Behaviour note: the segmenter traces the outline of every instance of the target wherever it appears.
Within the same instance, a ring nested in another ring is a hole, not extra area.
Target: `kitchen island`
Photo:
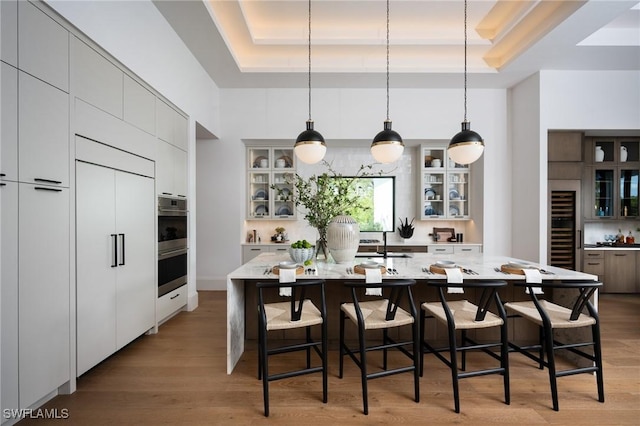
[[[426,253],[414,253],[409,255],[405,254],[400,257],[371,258],[398,272],[392,275],[384,274],[383,279],[411,278],[418,281],[416,290],[426,286],[426,280],[446,279],[445,275],[428,273],[423,270],[439,260],[452,260],[470,272],[462,274],[465,280],[490,279],[513,281],[525,281],[524,275],[500,273],[500,266],[516,259],[502,256],[490,256],[482,254],[467,254],[445,255]],[[230,375],[244,351],[246,334],[245,329],[247,312],[245,312],[246,300],[245,284],[263,280],[278,279],[278,276],[268,271],[282,261],[290,259],[288,254],[276,253],[263,253],[238,268],[227,276],[227,373]],[[327,280],[327,294],[340,293],[342,282],[349,280],[365,280],[364,275],[350,273],[348,269],[368,258],[357,257],[353,262],[342,264],[319,261],[308,267],[313,269],[312,275],[300,274],[298,279],[311,278],[321,278]],[[542,275],[543,279],[564,280],[596,280],[598,276],[544,265],[536,265],[548,273]],[[509,286],[505,299],[512,300],[525,298],[523,290]],[[415,297],[415,304],[422,302],[419,297]],[[333,290],[332,285],[338,287]],[[337,323],[337,317],[333,321]]]

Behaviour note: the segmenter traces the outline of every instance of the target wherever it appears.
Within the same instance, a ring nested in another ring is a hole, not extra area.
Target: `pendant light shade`
[[[453,137],[450,142],[448,148],[448,155],[454,162],[464,165],[472,163],[479,159],[482,155],[484,151],[484,142],[481,136],[477,133],[471,130],[470,123],[467,119],[467,1],[465,0],[464,5],[464,120],[462,123],[462,130]]]
[[[474,162],[480,158],[484,151],[484,141],[480,135],[470,129],[470,124],[467,120],[462,123],[462,130],[451,139],[448,149],[449,157],[455,162],[459,164],[469,164]]]
[[[389,163],[397,161],[401,157],[404,150],[404,144],[400,135],[396,132],[392,130],[392,123],[389,117],[389,22],[389,0],[387,0],[387,7],[386,58],[386,97],[387,117],[384,123],[384,130],[378,133],[374,138],[371,145],[371,154],[377,162],[384,163]]]
[[[396,162],[401,156],[404,149],[404,145],[401,136],[396,132],[392,130],[392,123],[389,119],[384,122],[384,130],[378,133],[373,140],[371,147],[371,151],[372,155],[377,162],[384,163]]]
[[[306,130],[299,135],[294,146],[294,151],[299,160],[308,164],[314,164],[322,160],[326,152],[326,145],[323,136],[318,132],[314,130],[314,123],[311,119],[306,122]]]
[[[311,117],[311,0],[308,3],[308,107],[309,117],[306,123],[306,130],[299,134],[294,146],[294,152],[297,158],[301,161],[308,164],[314,164],[322,160],[326,152],[326,145],[323,136],[318,132],[314,130],[314,123]]]

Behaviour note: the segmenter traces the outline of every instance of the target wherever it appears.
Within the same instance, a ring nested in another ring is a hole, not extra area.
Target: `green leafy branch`
[[[347,177],[333,169],[332,164],[322,160],[327,169],[324,173],[305,178],[297,174],[289,174],[285,176],[285,183],[294,187],[293,201],[296,207],[305,207],[304,217],[310,225],[317,228],[321,234],[326,231],[328,224],[336,215],[349,214],[357,209],[367,209],[367,206],[362,205],[358,192],[357,183],[358,179],[369,176],[380,175],[385,172],[373,172],[373,164],[361,165],[356,173]],[[270,185],[280,196],[286,195],[283,188],[276,185]]]

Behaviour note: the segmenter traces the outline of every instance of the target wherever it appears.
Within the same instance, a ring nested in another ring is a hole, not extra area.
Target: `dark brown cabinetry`
[[[612,293],[634,293],[636,290],[636,251],[628,250],[612,250],[605,252],[605,273],[604,286],[601,292]]]
[[[638,201],[639,193],[638,181],[640,174],[640,140],[636,138],[587,138],[586,150],[585,155],[588,166],[584,168],[584,177],[583,182],[585,195],[584,212],[585,218],[590,220],[636,218],[640,216]]]

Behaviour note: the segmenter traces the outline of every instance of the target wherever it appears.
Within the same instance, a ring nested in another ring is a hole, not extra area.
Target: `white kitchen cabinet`
[[[140,84],[127,75],[124,75],[124,120],[129,123],[150,134],[155,135],[156,125],[156,96]]]
[[[247,147],[247,219],[281,219],[290,220],[296,218],[296,209],[293,197],[295,190],[290,178],[295,174],[295,158],[292,147]],[[272,185],[280,190],[271,189]]]
[[[185,151],[188,151],[188,120],[165,102],[158,98],[157,105],[157,137]]]
[[[116,336],[117,350],[121,348],[151,328],[155,325],[155,304],[157,296],[157,282],[156,278],[157,258],[155,247],[155,230],[156,202],[153,179],[123,172],[116,172],[116,227],[118,234],[122,234],[121,262],[118,263],[117,274],[117,313]]]
[[[429,245],[427,249],[428,253],[441,254],[453,254],[454,252],[454,246],[452,245]]]
[[[455,245],[454,248],[454,254],[471,253],[481,253],[481,246],[465,246],[463,245],[459,246]]]
[[[459,165],[448,158],[446,147],[442,146],[421,145],[418,149],[418,214],[421,220],[456,220],[460,219],[468,220],[470,211],[469,198],[470,178],[468,166]]]
[[[243,245],[243,263],[246,263],[260,254],[270,252],[280,254],[287,253],[291,244],[285,243],[281,244],[253,244]]]
[[[64,91],[69,93],[69,31],[63,27],[31,3],[26,1],[19,1],[18,18],[18,64],[20,69]]]
[[[1,410],[19,408],[18,348],[18,197],[18,182],[0,182],[0,232],[2,236],[1,243],[0,277],[1,327],[0,334],[1,366],[0,382]]]
[[[38,184],[50,184],[64,186],[69,186],[69,107],[68,94],[21,71],[19,77],[18,124],[19,134],[18,150],[19,160],[19,178],[21,182],[30,182]]]
[[[19,188],[19,247],[18,254],[19,276],[18,311],[19,343],[19,395],[21,408],[27,408],[70,380],[70,258],[69,189],[20,183]]]
[[[74,36],[71,41],[72,51],[72,85],[74,95],[92,105],[116,117],[123,119],[123,93],[124,75],[123,71],[95,50]]]
[[[0,125],[0,180],[18,181],[18,69],[4,63],[0,63],[1,91],[2,95],[0,99],[2,104],[0,111],[1,116]]]
[[[157,299],[157,306],[156,310],[158,323],[161,323],[165,321],[182,309],[187,303],[187,286],[185,285],[174,290]]]
[[[151,178],[78,161],[76,165],[76,210],[77,242],[76,252],[77,282],[77,374],[80,375],[155,325],[156,282],[155,219],[155,195]]]
[[[0,3],[0,59],[5,62],[17,68],[18,62],[18,20],[17,16],[18,12],[18,0],[2,0]]]
[[[187,197],[187,153],[171,144],[158,138],[157,143],[156,164],[157,174],[156,187],[158,194],[168,196],[183,197]]]

